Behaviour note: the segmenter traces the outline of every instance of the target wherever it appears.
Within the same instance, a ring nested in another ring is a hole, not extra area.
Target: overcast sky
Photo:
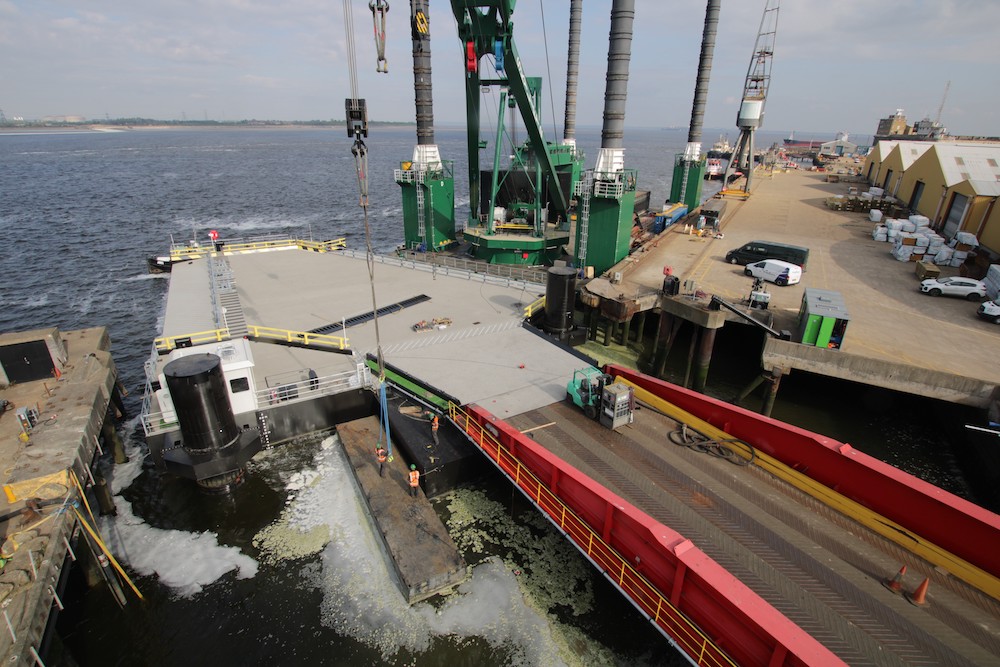
[[[349,94],[343,3],[329,0],[0,0],[0,107],[8,118],[56,115],[232,120],[251,119],[298,120],[344,118],[344,100]],[[810,132],[872,134],[879,119],[902,107],[911,122],[937,115],[948,80],[952,83],[940,118],[953,134],[1000,136],[1000,3],[996,0],[787,0],[781,5],[764,130],[794,130],[804,139]],[[626,123],[646,127],[688,126],[706,5],[692,0],[637,0]],[[368,0],[353,0],[360,95],[367,98],[372,120],[414,120],[408,1],[391,0],[388,30],[389,75],[377,74]],[[705,122],[706,128],[732,128],[765,0],[725,0],[722,6]],[[546,91],[543,116],[547,129],[554,123],[550,100],[555,99],[557,123],[562,124],[569,0],[544,0],[544,32],[542,0],[520,0],[515,9],[515,39],[526,73],[552,79],[552,96]],[[464,123],[463,55],[448,1],[430,0],[436,123]],[[578,120],[581,125],[601,125],[611,0],[585,1]]]

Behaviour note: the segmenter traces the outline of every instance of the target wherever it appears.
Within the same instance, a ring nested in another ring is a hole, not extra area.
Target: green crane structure
[[[570,196],[581,172],[582,158],[573,145],[546,142],[541,125],[541,78],[525,77],[513,37],[512,15],[517,0],[451,0],[465,59],[470,216],[463,236],[477,258],[496,264],[550,264],[561,255],[569,240]],[[481,89],[494,86],[501,88],[492,170],[481,170],[479,152],[488,143],[480,138]],[[517,109],[527,134],[527,141],[513,148],[510,166],[501,167],[501,148],[510,138],[506,133],[504,120],[507,109]],[[485,78],[480,75],[480,60],[487,55],[493,55],[496,78]]]
[[[454,174],[452,161],[442,159],[434,138],[430,27],[427,0],[410,0],[411,12],[411,30],[417,133],[417,142],[410,160],[402,162],[394,174],[394,180],[401,186],[404,227],[404,247],[409,250],[440,251],[453,246],[456,241],[454,206]],[[373,20],[378,7],[372,3]]]

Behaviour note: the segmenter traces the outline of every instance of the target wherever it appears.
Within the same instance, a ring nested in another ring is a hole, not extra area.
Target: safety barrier
[[[646,515],[511,426],[476,405],[452,412],[452,418],[484,452],[574,543],[649,619],[697,665],[755,665],[766,666],[843,665],[840,659],[677,532]]]
[[[199,245],[187,245],[175,244],[170,247],[169,254],[171,262],[177,262],[202,258],[208,254],[215,252],[230,253],[245,253],[293,247],[318,252],[330,252],[346,248],[346,239],[342,238],[325,241],[318,241],[287,238],[274,238],[276,239],[238,240],[230,242],[217,242],[217,246],[213,244]]]
[[[228,340],[231,336],[227,328],[218,329],[158,338],[154,339],[154,347],[158,353],[166,353],[177,348],[189,347],[196,345],[212,342],[220,342],[224,340]]]
[[[342,351],[347,349],[349,342],[347,336],[336,336],[253,325],[248,325],[248,336],[252,339],[281,341],[306,346],[326,349],[335,348]]]
[[[511,450],[500,442],[499,435],[490,431],[485,411],[474,415],[452,404],[449,407],[449,416],[492,461],[574,544],[608,579],[628,596],[633,602],[672,642],[698,665],[735,667],[736,663],[717,645],[679,610],[649,581],[642,575],[595,530],[537,477]]]
[[[544,295],[533,302],[524,307],[524,316],[526,319],[530,318],[538,312],[544,309],[546,300]]]
[[[835,440],[781,422],[617,365],[609,364],[604,371],[670,402],[706,423],[701,429],[710,437],[712,427],[725,432],[728,436],[752,441],[762,462],[775,474],[813,496],[994,597],[1000,600],[1000,516]]]

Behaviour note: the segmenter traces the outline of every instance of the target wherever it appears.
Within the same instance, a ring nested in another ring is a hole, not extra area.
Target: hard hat
[[[416,470],[416,468],[417,468],[415,464],[411,464],[410,467],[411,470]]]

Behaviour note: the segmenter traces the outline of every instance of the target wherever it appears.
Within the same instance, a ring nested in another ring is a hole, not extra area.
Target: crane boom
[[[737,118],[737,126],[740,132],[724,177],[724,188],[728,185],[738,169],[742,170],[745,176],[742,194],[749,195],[754,165],[754,132],[762,125],[765,105],[770,82],[779,9],[779,0],[766,0],[765,6],[745,81],[742,99]]]

